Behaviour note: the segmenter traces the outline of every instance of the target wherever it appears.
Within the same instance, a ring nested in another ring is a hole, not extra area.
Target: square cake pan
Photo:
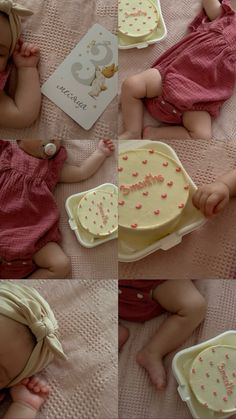
[[[75,234],[79,243],[83,246],[87,248],[92,248],[117,238],[118,236],[118,230],[112,234],[105,238],[99,238],[95,237],[91,234],[83,229],[77,221],[76,209],[80,201],[86,193],[93,191],[100,190],[100,189],[118,194],[118,189],[116,185],[109,183],[105,183],[94,188],[80,193],[69,196],[66,201],[65,206],[69,219],[68,221],[71,229]]]
[[[118,245],[118,257],[120,262],[133,262],[143,258],[158,250],[167,250],[181,243],[183,236],[192,232],[206,223],[207,220],[200,211],[195,208],[192,203],[192,196],[197,188],[191,178],[185,170],[174,150],[168,145],[159,141],[143,140],[125,140],[120,141],[119,150],[119,154],[130,150],[150,147],[155,150],[163,153],[176,160],[181,167],[188,180],[190,188],[189,190],[190,194],[188,202],[183,214],[183,215],[178,223],[174,232],[147,246],[142,246],[141,240],[135,242],[133,247],[119,236]]]

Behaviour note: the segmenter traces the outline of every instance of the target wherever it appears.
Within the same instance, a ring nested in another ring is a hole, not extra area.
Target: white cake
[[[83,228],[94,236],[97,237],[105,237],[115,232],[118,228],[117,200],[117,195],[113,193],[103,190],[97,190],[86,193],[80,201],[77,211],[78,220]]]
[[[118,29],[121,34],[134,38],[143,37],[150,35],[156,28],[158,24],[159,18],[159,14],[157,9],[154,5],[152,1],[148,0],[118,0]]]
[[[150,149],[137,149],[120,154],[118,171],[119,173],[119,199],[118,203],[119,215],[119,227],[128,234],[140,233],[152,236],[161,237],[171,232],[180,218],[186,206],[189,196],[189,187],[187,179],[182,169],[176,161],[161,153]]]
[[[236,412],[236,348],[225,345],[216,345],[208,348],[199,353],[194,360],[190,369],[189,382],[192,390],[199,403],[200,403],[208,409],[220,413],[231,413]]]

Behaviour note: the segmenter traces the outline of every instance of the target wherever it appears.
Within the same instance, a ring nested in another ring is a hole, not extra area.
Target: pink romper
[[[165,281],[163,280],[119,280],[119,317],[124,320],[132,321],[137,322],[144,322],[160,315],[166,311],[162,307],[159,303],[152,299],[152,291],[159,285]]]
[[[154,118],[166,123],[181,124],[183,113],[187,111],[207,111],[214,119],[218,115],[221,107],[226,100],[232,95],[235,83],[236,73],[236,21],[235,14],[231,6],[230,0],[222,0],[221,4],[222,8],[221,16],[211,22],[203,11],[196,17],[190,26],[190,33],[182,40],[164,53],[155,63],[153,67],[159,70],[162,78],[162,96],[143,100],[149,112]]]
[[[15,144],[4,140],[0,140],[0,278],[7,279],[19,279],[27,276],[36,269],[32,256],[49,242],[60,242],[59,221],[59,212],[53,195],[53,191],[58,181],[62,167],[66,159],[66,151],[62,146],[53,159],[39,159],[27,154]]]

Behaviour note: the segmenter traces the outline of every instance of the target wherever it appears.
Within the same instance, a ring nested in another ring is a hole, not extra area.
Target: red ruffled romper
[[[166,311],[159,303],[152,299],[152,291],[159,285],[165,281],[163,280],[119,280],[119,317],[124,320],[132,321],[137,322],[144,322],[158,316],[162,314]]]
[[[190,26],[190,33],[182,40],[164,53],[155,63],[153,67],[159,70],[162,77],[163,90],[161,97],[149,98],[143,99],[148,110],[153,117],[163,122],[177,124],[181,124],[184,111],[207,111],[214,118],[218,116],[221,107],[226,100],[232,95],[235,83],[236,73],[236,21],[235,14],[232,8],[230,0],[221,0],[222,10],[221,16],[211,22],[203,11],[196,17]]]
[[[27,154],[15,144],[4,140],[0,140],[0,278],[7,279],[19,279],[27,276],[37,268],[32,259],[34,254],[42,248],[49,242],[60,242],[59,221],[59,212],[53,194],[53,190],[58,182],[61,170],[67,156],[65,150],[62,146],[53,159],[39,159]]]

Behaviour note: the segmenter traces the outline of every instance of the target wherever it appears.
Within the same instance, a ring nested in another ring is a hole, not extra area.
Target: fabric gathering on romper
[[[230,0],[222,0],[221,4],[222,8],[222,15],[211,22],[203,11],[197,16],[190,25],[190,33],[179,42],[169,49],[154,63],[153,67],[158,69],[162,78],[162,95],[154,98],[145,98],[144,102],[152,117],[166,123],[177,124],[181,123],[183,112],[188,111],[208,111],[213,118],[218,116],[221,107],[226,100],[232,95],[235,83],[236,71],[236,24],[235,13],[232,8]]]
[[[49,242],[60,242],[61,237],[58,226],[59,220],[59,214],[53,194],[56,185],[59,179],[61,169],[67,157],[66,149],[62,146],[57,154],[52,159],[38,159],[26,153],[16,145],[4,140],[0,140],[0,196],[1,202],[0,215],[1,223],[5,228],[0,230],[0,278],[21,278],[27,276],[36,268],[32,258],[34,254]]]

